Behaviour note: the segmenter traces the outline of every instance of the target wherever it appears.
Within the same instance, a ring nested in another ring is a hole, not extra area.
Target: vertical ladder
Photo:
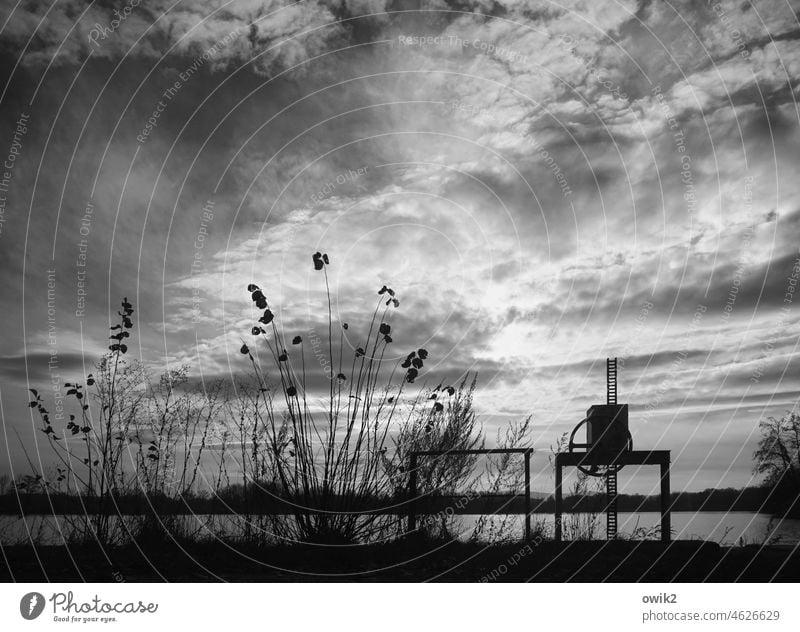
[[[612,540],[616,538],[618,525],[617,522],[617,471],[612,466],[606,474],[606,489],[607,503],[606,507],[607,529],[607,539]]]
[[[617,405],[617,358],[607,358],[607,405]]]
[[[606,507],[607,529],[607,539],[611,540],[616,538],[618,525],[617,504],[617,472],[615,466],[610,466],[606,476],[606,489],[607,503]],[[617,405],[617,358],[607,358],[607,405]]]

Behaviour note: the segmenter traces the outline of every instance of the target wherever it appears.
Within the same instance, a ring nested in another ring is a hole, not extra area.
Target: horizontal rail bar
[[[145,499],[120,499],[115,503],[107,502],[102,505],[89,499],[72,497],[52,497],[49,502],[46,497],[21,497],[13,502],[0,502],[0,515],[32,516],[37,515],[73,516],[84,515],[115,515],[130,516],[153,515],[163,516],[176,515],[281,515],[330,513],[374,515],[405,515],[412,500],[416,511],[420,515],[444,512],[463,515],[500,514],[523,515],[527,512],[524,494],[491,495],[440,496],[423,495],[416,498],[389,498],[359,505],[332,502],[323,508],[293,506],[289,503],[275,500],[254,501],[249,504],[239,501],[225,501],[218,499],[193,499],[149,502]],[[552,501],[545,498],[531,498],[532,512],[545,512],[547,503]]]
[[[415,455],[420,456],[464,455],[477,455],[500,454],[533,454],[533,448],[510,448],[506,449],[498,448],[492,449],[453,450],[431,450],[413,451],[409,452],[409,456]]]
[[[655,450],[653,451],[627,451],[611,456],[586,452],[560,453],[556,455],[556,466],[595,465],[599,466],[618,465],[655,465],[668,464],[670,460],[670,450]]]

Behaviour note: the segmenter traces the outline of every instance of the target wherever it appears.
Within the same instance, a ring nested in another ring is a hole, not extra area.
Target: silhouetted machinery
[[[617,358],[606,359],[607,403],[594,405],[587,410],[586,416],[573,430],[568,441],[568,452],[556,455],[556,540],[561,539],[561,468],[572,464],[587,476],[604,477],[606,482],[607,539],[616,538],[618,525],[617,504],[617,473],[626,464],[661,465],[661,519],[662,540],[668,541],[670,536],[669,493],[669,451],[634,451],[629,425],[628,404],[617,404]],[[586,426],[585,444],[576,441],[579,430]]]
[[[624,452],[632,450],[632,438],[629,431],[628,416],[628,404],[617,404],[617,360],[607,358],[607,401],[605,405],[599,404],[591,406],[588,410],[586,416],[572,431],[568,446],[569,451],[573,453],[579,448],[586,450],[591,455],[608,462],[606,466],[593,465],[578,467],[586,474],[592,476],[606,476],[619,470],[623,465],[617,462],[617,457]],[[575,437],[582,426],[586,426],[586,443],[576,443]]]
[[[574,454],[578,448],[585,450],[587,455],[591,457],[593,462],[587,465],[579,464],[578,469],[588,476],[605,477],[607,501],[606,509],[607,523],[607,536],[610,540],[617,535],[617,472],[624,466],[619,458],[623,453],[633,451],[632,440],[628,424],[628,404],[617,404],[617,359],[606,359],[607,391],[607,401],[605,405],[600,404],[591,406],[588,410],[586,416],[572,431],[568,446],[569,452]],[[586,426],[586,442],[582,444],[575,442],[576,435],[582,426]]]

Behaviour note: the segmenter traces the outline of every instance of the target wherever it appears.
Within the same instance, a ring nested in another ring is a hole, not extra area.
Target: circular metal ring
[[[620,471],[624,465],[620,464],[614,464],[606,466],[592,465],[588,467],[578,464],[576,467],[583,473],[588,476],[604,477],[611,473]],[[570,435],[568,446],[569,453],[577,453],[575,446],[575,436],[577,432],[582,426],[588,422],[588,416],[577,424]],[[627,438],[626,439],[624,451],[632,451],[633,447],[630,431],[626,429]]]

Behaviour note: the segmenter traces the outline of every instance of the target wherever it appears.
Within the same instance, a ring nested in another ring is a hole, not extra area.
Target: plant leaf
[[[272,322],[274,318],[274,314],[268,309],[267,308],[261,318],[259,318],[259,322],[263,323],[264,324],[268,324]]]

